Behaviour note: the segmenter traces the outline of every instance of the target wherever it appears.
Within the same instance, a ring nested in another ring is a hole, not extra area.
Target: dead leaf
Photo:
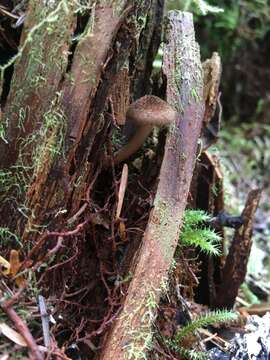
[[[10,273],[10,264],[6,259],[1,256],[0,257],[0,264],[1,268],[0,272],[5,275],[9,275]],[[3,270],[1,269],[4,268]]]
[[[18,272],[20,270],[21,264],[19,257],[19,253],[18,251],[13,249],[10,253],[10,276],[15,276]],[[15,282],[18,287],[21,288],[25,286],[25,281],[26,281],[23,276],[20,275],[15,278]]]
[[[120,220],[119,219],[121,213],[124,197],[127,185],[128,175],[128,168],[127,164],[124,164],[121,177],[119,190],[118,195],[118,201],[116,213],[116,220]]]
[[[15,343],[21,346],[26,347],[27,345],[23,337],[16,331],[11,328],[11,327],[4,323],[0,323],[0,332],[9,339]]]
[[[126,228],[124,222],[121,221],[119,224],[119,233],[120,237],[123,242],[127,240]]]
[[[10,275],[12,276],[16,275],[21,265],[19,258],[19,252],[16,250],[11,250],[10,255],[10,262],[9,260],[10,266]]]

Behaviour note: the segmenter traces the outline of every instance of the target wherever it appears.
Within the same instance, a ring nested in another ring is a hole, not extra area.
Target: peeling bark
[[[150,80],[153,68],[153,62],[157,53],[161,40],[163,21],[164,4],[164,0],[153,0],[152,3],[149,15],[148,16],[146,28],[143,33],[138,51],[138,56],[136,60],[133,79],[134,99],[137,99],[142,96],[151,93],[151,84]]]

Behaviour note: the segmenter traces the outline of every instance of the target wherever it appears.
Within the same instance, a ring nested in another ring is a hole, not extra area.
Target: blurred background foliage
[[[250,258],[249,270],[254,276],[263,273],[269,279],[270,273],[270,148],[270,0],[167,0],[167,11],[175,9],[190,11],[194,14],[196,36],[201,48],[201,56],[203,61],[211,56],[213,51],[218,51],[222,60],[221,99],[223,110],[220,140],[215,147],[211,147],[209,151],[218,153],[223,168],[226,206],[229,212],[237,214],[241,212],[248,193],[251,188],[260,187],[264,188],[260,206],[256,215],[253,249]],[[257,256],[258,251],[263,251],[263,257]],[[250,270],[251,268],[257,269],[257,273]]]
[[[223,68],[221,86],[223,112],[221,140],[218,146],[225,157],[229,155],[229,163],[234,162],[229,167],[232,173],[232,181],[236,182],[239,177],[244,188],[248,185],[253,186],[262,186],[268,189],[270,174],[269,168],[270,162],[270,62],[269,58],[270,52],[270,4],[269,0],[178,0],[167,0],[167,11],[174,9],[191,11],[194,15],[197,39],[200,45],[203,60],[210,57],[213,51],[218,51],[222,59]]]
[[[269,0],[212,0],[208,2],[210,11],[204,11],[207,7],[199,7],[206,2],[199,0],[167,0],[167,10],[173,9],[188,10],[193,12],[196,28],[196,35],[201,48],[202,59],[210,57],[213,51],[218,51],[222,59],[223,65],[222,88],[224,113],[226,120],[234,120],[244,122],[253,121],[259,114],[263,122],[262,112],[269,108],[270,97],[269,92],[270,70],[269,64],[270,42],[270,5]],[[216,9],[218,10],[210,13],[211,9]],[[224,101],[230,98],[230,101]]]

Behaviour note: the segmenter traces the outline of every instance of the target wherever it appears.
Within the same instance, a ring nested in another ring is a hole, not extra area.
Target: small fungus
[[[118,151],[114,155],[114,163],[117,164],[127,159],[137,151],[141,147],[148,136],[151,132],[154,126],[161,127],[167,126],[176,120],[177,112],[165,101],[156,96],[151,95],[147,95],[140,98],[136,101],[131,104],[128,109],[126,115],[126,122],[132,122],[137,128],[136,132],[129,142]]]

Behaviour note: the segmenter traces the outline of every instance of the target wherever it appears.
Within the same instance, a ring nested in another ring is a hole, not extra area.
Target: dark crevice
[[[72,42],[69,49],[68,62],[66,73],[68,73],[71,69],[73,59],[76,48],[79,42],[78,40],[80,35],[84,32],[90,17],[90,15],[88,14],[86,15],[78,15],[77,20],[76,29],[75,27],[74,33],[72,37]]]
[[[0,20],[0,66],[3,66],[9,62],[12,57],[16,55],[18,47],[20,42],[20,38],[23,26],[18,27],[14,27],[14,24],[8,18],[3,16]],[[13,74],[14,66],[12,65],[5,70],[4,74],[3,85],[2,85],[0,101],[1,108],[3,108],[6,102],[10,89]],[[6,5],[5,1],[3,5],[3,3],[0,4],[5,6],[9,10],[8,1]]]

